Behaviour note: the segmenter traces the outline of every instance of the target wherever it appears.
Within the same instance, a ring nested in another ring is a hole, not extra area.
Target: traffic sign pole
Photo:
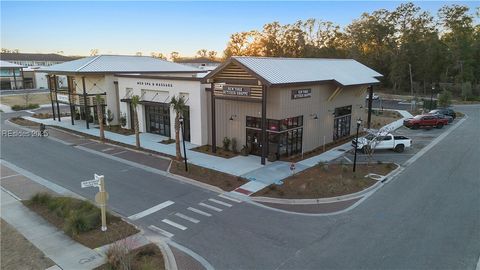
[[[97,187],[99,188],[99,192],[95,195],[95,201],[97,202],[100,207],[101,213],[101,221],[102,223],[101,230],[105,232],[107,230],[106,219],[106,203],[108,199],[108,194],[105,189],[105,187],[104,176],[95,174],[94,176],[94,180],[90,180],[81,182],[81,186],[82,188],[91,187]]]

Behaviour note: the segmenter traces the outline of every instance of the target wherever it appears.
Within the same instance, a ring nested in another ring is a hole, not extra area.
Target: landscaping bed
[[[20,105],[23,106],[27,103],[40,104],[49,104],[51,103],[50,98],[50,94],[48,93],[27,93],[29,94],[17,95],[0,96],[1,103],[12,107],[16,105]]]
[[[169,138],[171,139],[166,139],[159,142],[159,143],[169,145],[167,144],[171,144],[175,143],[175,139],[173,139]]]
[[[50,113],[39,113],[37,114],[33,114],[32,117],[39,119],[53,119],[53,115]],[[66,117],[71,115],[68,113],[61,113],[61,117]]]
[[[140,270],[140,269],[144,270],[149,269],[161,270],[165,269],[165,264],[161,250],[154,244],[149,244],[142,247],[133,250],[129,250],[121,245],[109,249],[107,253],[107,263],[95,268],[95,270],[123,269]]]
[[[232,151],[222,149],[224,148],[217,147],[216,152],[217,153],[213,153],[211,149],[211,145],[203,145],[205,146],[201,146],[194,148],[190,149],[193,151],[199,152],[207,154],[224,158],[231,158],[239,155],[239,153],[235,153]]]
[[[15,105],[11,106],[11,109],[15,111],[24,110],[35,109],[39,108],[39,104],[29,103],[31,104],[25,105]]]
[[[198,166],[192,164],[188,164],[188,172],[185,172],[185,166],[183,162],[173,160],[170,170],[171,173],[179,175],[196,180],[197,181],[212,185],[220,188],[226,191],[231,191],[244,184],[248,182],[248,181],[238,176],[228,174],[214,170]]]
[[[399,113],[395,111],[379,110],[373,110],[372,112],[371,125],[372,128],[378,129],[386,125],[398,120],[402,118],[402,117]]]
[[[107,229],[106,233],[101,231],[101,220],[100,209],[90,202],[68,197],[55,197],[49,194],[43,193],[38,193],[27,201],[21,201],[24,205],[64,232],[73,239],[82,244],[90,248],[96,248],[116,241],[122,239],[139,232],[135,227],[122,220],[122,219],[107,212]]]
[[[107,131],[119,134],[128,136],[136,134],[134,133],[136,132],[132,129],[127,129],[123,128],[119,125],[112,125],[110,126],[104,125],[104,130]],[[98,129],[99,129],[99,127],[95,127]]]
[[[358,192],[371,186],[378,181],[364,176],[370,173],[385,175],[394,170],[397,166],[392,163],[380,164],[376,163],[371,165],[363,164],[357,164],[355,173],[352,172],[352,164],[345,165],[343,164],[319,164],[315,166],[298,173],[283,180],[284,184],[280,185],[273,184],[253,194],[254,196],[270,197],[288,199],[310,199],[334,197]]]
[[[40,125],[39,123],[24,119],[25,118],[19,117],[14,117],[9,119],[10,121],[11,122],[22,126],[33,127],[39,127]]]

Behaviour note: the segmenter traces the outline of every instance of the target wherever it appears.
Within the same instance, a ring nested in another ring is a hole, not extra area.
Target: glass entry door
[[[147,132],[162,135],[170,138],[170,105],[166,103],[160,103],[157,105],[145,105],[145,110],[146,126]]]
[[[344,116],[338,117],[334,119],[334,129],[333,140],[337,140],[350,135],[350,133],[351,115],[348,115]]]
[[[247,127],[246,132],[246,144],[250,151],[250,154],[257,155],[261,155],[261,130],[253,129],[248,129]]]

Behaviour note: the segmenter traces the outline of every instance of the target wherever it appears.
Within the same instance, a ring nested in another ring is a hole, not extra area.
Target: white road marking
[[[169,238],[173,237],[175,235],[171,233],[164,230],[153,225],[151,225],[147,227],[153,231],[160,233],[165,236]]]
[[[217,196],[219,196],[219,197],[232,201],[237,203],[241,203],[241,201],[231,197],[221,194]]]
[[[188,207],[187,209],[198,214],[199,214],[210,217],[211,216],[212,216],[211,214],[197,209],[192,207]]]
[[[226,203],[222,201],[217,200],[212,198],[208,199],[208,200],[218,204],[223,205],[228,207],[232,207],[232,205],[228,203]]]
[[[104,152],[111,151],[111,150],[115,150],[115,148],[107,148],[100,151]]]
[[[169,206],[175,203],[172,201],[166,201],[162,203],[150,208],[136,214],[132,215],[128,217],[131,220],[137,220],[151,214]]]
[[[344,155],[344,159],[348,161],[350,163],[352,163],[352,160],[351,160],[345,156]]]
[[[4,179],[17,176],[21,175],[19,174],[12,174],[14,175],[10,175],[2,177],[0,178],[3,179]]]
[[[163,219],[162,222],[163,222],[177,228],[181,230],[185,230],[188,228],[182,225],[172,221],[168,219]]]
[[[89,142],[85,143],[79,144],[76,146],[82,146],[97,143],[95,142]]]
[[[200,221],[196,219],[190,217],[180,213],[175,213],[175,217],[176,216],[191,222],[194,223],[199,223]]]
[[[203,203],[199,203],[199,205],[213,210],[219,212],[224,211],[221,209],[216,207]]]
[[[125,150],[123,151],[117,152],[110,155],[116,155],[121,154],[127,152],[129,152]]]

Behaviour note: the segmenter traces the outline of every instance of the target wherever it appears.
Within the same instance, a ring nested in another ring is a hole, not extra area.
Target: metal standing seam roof
[[[3,68],[23,68],[23,66],[21,65],[16,64],[1,60],[0,61],[0,67]]]
[[[290,84],[323,81],[335,81],[344,86],[364,84],[370,84],[380,82],[375,78],[383,75],[352,59],[338,59],[316,58],[284,58],[262,57],[249,57],[233,56],[234,59],[261,77],[272,85],[281,84]]]
[[[193,67],[175,63],[160,59],[144,56],[105,55],[100,55],[98,56],[93,56],[67,62],[39,69],[39,71],[50,72],[82,73],[130,73],[135,72],[140,73],[142,72],[149,73],[180,72],[190,72],[194,73],[199,72],[206,72],[204,71]]]

